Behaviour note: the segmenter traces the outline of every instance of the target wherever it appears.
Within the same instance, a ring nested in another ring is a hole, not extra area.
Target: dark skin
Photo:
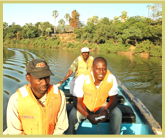
[[[105,61],[101,59],[98,58],[97,60],[94,60],[93,65],[93,73],[95,80],[94,84],[96,85],[94,86],[99,86],[99,85],[104,78],[107,72],[107,65]],[[106,117],[106,118],[98,121],[101,122],[105,121],[108,115],[108,113],[106,109],[108,109],[110,113],[114,108],[115,108],[118,103],[118,95],[113,95],[115,96],[109,96],[110,100],[108,104],[106,105],[108,106],[102,107],[102,112],[101,110],[100,114],[94,114],[90,115],[89,121],[93,124],[97,124],[98,123],[94,120],[93,119],[98,116],[103,115],[107,116]],[[74,105],[80,113],[84,115],[87,119],[89,116],[89,114],[86,109],[84,104],[83,103],[83,98],[75,97],[74,98]]]
[[[66,79],[67,81],[68,76],[69,78],[73,72],[72,70],[69,70],[63,80],[63,81],[58,82],[57,84],[62,84]],[[89,52],[84,52],[80,55],[82,55],[84,62],[87,62],[87,60],[89,57]]]
[[[47,91],[49,87],[50,80],[50,76],[45,77],[41,78],[36,78],[30,73],[31,74],[27,74],[26,77],[27,81],[30,82],[31,86],[31,89],[36,98],[39,99],[44,96]]]

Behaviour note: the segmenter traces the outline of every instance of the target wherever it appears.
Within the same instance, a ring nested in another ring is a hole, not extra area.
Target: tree
[[[135,41],[135,44],[138,44],[137,39],[141,39],[142,38],[141,34],[141,30],[138,28],[134,28],[136,27],[132,26],[128,29],[124,29],[122,36],[123,40],[128,42],[129,41]]]
[[[162,4],[160,3],[156,4],[155,5],[151,7],[152,11],[152,16],[154,21],[155,20],[156,22],[155,17],[156,19],[161,16],[162,16]],[[160,17],[157,21],[162,21]]]
[[[163,4],[159,3],[155,5],[157,8],[157,16],[162,16],[162,5]]]
[[[73,10],[72,13],[72,17],[69,17],[69,20],[70,26],[74,28],[75,30],[78,26],[79,22],[79,18],[80,14],[75,10]]]
[[[153,6],[151,7],[152,11],[152,16],[154,21],[155,20],[156,14],[156,10],[157,10],[156,6]]]
[[[127,12],[125,11],[123,11],[121,16],[118,17],[121,18],[121,21],[124,22],[128,19]]]
[[[8,23],[4,22],[3,23],[3,29],[6,30],[8,26]]]
[[[65,21],[62,19],[60,19],[58,23],[59,23],[60,26],[64,26],[65,25]]]
[[[119,18],[120,17],[116,16],[112,19],[114,19],[113,23],[119,19]]]
[[[57,18],[59,14],[57,10],[54,10],[52,15],[54,18],[54,36],[55,34],[55,26],[56,18]]]
[[[23,27],[27,29],[31,28],[33,25],[32,23],[25,23],[25,25]]]
[[[21,31],[19,31],[15,34],[17,35],[17,40],[20,40],[21,39],[21,35],[22,35]]]
[[[65,23],[66,22],[62,19],[60,19],[58,23],[59,23],[60,32],[63,32]]]
[[[149,17],[149,12],[151,9],[151,5],[147,5],[148,13],[148,19]]]
[[[89,18],[88,19],[89,22],[93,22],[95,24],[99,23],[98,22],[98,16],[94,16]]]
[[[47,28],[46,31],[47,33],[48,31],[48,35],[49,37],[49,32],[52,32],[51,28]]]
[[[38,29],[42,30],[41,31],[41,38],[43,35],[43,29],[44,25],[43,22],[40,22],[39,26],[38,24]]]
[[[68,20],[69,22],[69,18],[70,16],[67,12],[64,17],[67,23]]]

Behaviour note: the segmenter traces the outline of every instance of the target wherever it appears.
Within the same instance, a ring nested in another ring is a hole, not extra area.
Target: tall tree
[[[151,8],[152,10],[152,15],[154,21],[156,16],[157,10],[156,6],[152,6]]]
[[[73,10],[72,13],[72,17],[69,18],[70,26],[74,28],[75,30],[78,26],[79,22],[79,18],[80,14],[75,10]]]
[[[38,24],[38,29],[42,30],[41,31],[41,38],[43,35],[43,31],[44,23],[42,22],[40,22],[39,26]]]
[[[70,16],[67,12],[64,17],[67,23],[68,20],[69,22],[69,18]]]
[[[54,18],[54,36],[55,34],[55,26],[56,18],[57,18],[59,14],[57,10],[54,10],[52,15]]]
[[[62,19],[60,19],[58,23],[59,23],[60,31],[61,32],[63,32],[65,24],[65,21]]]
[[[122,22],[124,22],[128,19],[127,12],[125,11],[123,11],[121,16],[118,17],[120,17]]]
[[[149,17],[149,12],[151,9],[151,5],[147,5],[148,13],[148,19]]]

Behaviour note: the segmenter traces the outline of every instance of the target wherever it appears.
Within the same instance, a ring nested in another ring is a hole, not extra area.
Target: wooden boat
[[[118,83],[118,105],[117,105],[120,109],[122,113],[122,118],[121,135],[162,135],[162,131],[161,127],[158,122],[154,119],[152,115],[142,102],[137,98],[133,96],[123,84],[118,80],[117,79]],[[102,134],[106,135],[110,134],[110,126],[108,120],[107,121],[107,122],[98,123],[98,125],[92,125],[87,119],[81,122],[77,131],[77,134],[84,135],[96,134],[97,135]],[[67,104],[67,110],[68,114],[73,106],[73,102],[72,104],[73,99],[72,95],[69,92],[69,83],[73,78],[74,77],[70,77],[58,88],[62,90],[63,90],[66,96]],[[107,101],[109,100],[108,98]]]

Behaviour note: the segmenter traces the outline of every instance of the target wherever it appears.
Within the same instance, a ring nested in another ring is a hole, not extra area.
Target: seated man
[[[69,117],[69,127],[67,131],[67,134],[75,134],[81,120],[86,118],[93,124],[97,124],[98,122],[102,122],[109,118],[110,122],[110,134],[120,134],[122,119],[122,115],[120,110],[117,106],[118,102],[118,95],[117,82],[115,76],[108,70],[107,69],[107,63],[105,59],[101,57],[98,57],[94,59],[93,64],[93,70],[91,71],[87,71],[85,72],[76,79],[73,93],[74,99],[74,106],[71,111]],[[102,115],[106,116],[104,118],[99,120],[95,120],[95,117],[101,116]],[[106,105],[106,100],[109,95],[110,100]]]
[[[7,112],[7,130],[9,135],[17,134],[22,135],[34,134],[39,135],[44,135],[63,134],[64,132],[68,127],[68,119],[66,109],[66,101],[64,93],[60,90],[59,90],[57,86],[49,84],[50,82],[50,76],[54,74],[49,70],[49,67],[45,61],[40,59],[34,59],[28,63],[26,68],[27,74],[26,73],[26,78],[29,83],[30,84],[25,85],[17,90],[10,98],[8,103]]]
[[[87,47],[83,47],[81,50],[81,55],[76,58],[71,65],[68,72],[62,81],[61,81],[56,84],[61,84],[67,80],[70,75],[71,77],[71,74],[75,72],[75,78],[71,80],[69,86],[70,84],[70,94],[73,94],[74,83],[75,83],[76,78],[84,72],[91,69],[91,68],[93,64],[93,57],[91,56],[89,56],[89,48]]]

